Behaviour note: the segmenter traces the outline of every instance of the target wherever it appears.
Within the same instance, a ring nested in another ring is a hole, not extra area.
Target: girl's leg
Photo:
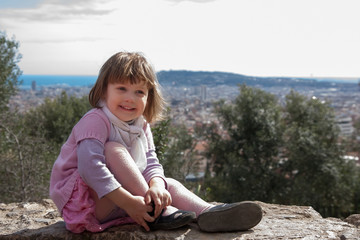
[[[247,201],[230,204],[222,204],[216,207],[206,202],[185,188],[182,184],[175,180],[167,177],[168,189],[172,197],[173,202],[172,205],[182,210],[191,211],[196,212],[197,222],[201,230],[208,232],[239,231],[247,230],[257,225],[262,220],[262,208],[256,203]]]
[[[124,188],[132,194],[136,196],[144,196],[148,189],[148,185],[145,180],[126,148],[120,144],[115,142],[109,142],[105,144],[105,154],[106,164],[117,180],[122,186]],[[91,194],[92,198],[95,200],[96,208],[95,214],[97,218],[101,221],[108,217],[112,212],[116,210],[116,205],[110,200],[106,198],[99,199],[96,193],[92,189]]]
[[[195,212],[197,217],[198,215],[204,211],[214,206],[214,205],[208,203],[190,191],[181,184],[181,183],[174,179],[170,178],[166,178],[166,179],[168,186],[168,191],[170,192],[172,199],[172,206],[182,210],[191,211]]]

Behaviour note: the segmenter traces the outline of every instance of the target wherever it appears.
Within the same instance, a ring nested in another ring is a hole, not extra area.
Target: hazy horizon
[[[343,77],[312,77],[290,76],[259,76],[245,75],[245,76],[253,77],[270,78],[290,78],[309,79],[314,79],[318,81],[328,81],[339,82],[354,83],[356,84],[360,82],[360,78]],[[78,74],[72,75],[50,74],[23,74],[20,76],[20,80],[29,80],[27,79],[23,79],[23,77],[28,78],[45,77],[54,77],[59,78],[63,77],[68,78],[75,77],[79,77],[94,78],[95,81],[97,77],[97,75],[92,75]],[[165,70],[168,71],[179,71],[200,72],[220,72],[218,71],[203,71],[181,70]],[[237,74],[239,73],[224,72],[223,73]],[[29,86],[32,83],[28,82]],[[238,74],[240,75],[244,75],[245,74]],[[157,71],[160,72],[162,71]]]

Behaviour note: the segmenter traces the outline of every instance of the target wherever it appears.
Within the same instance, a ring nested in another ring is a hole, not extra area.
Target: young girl
[[[80,121],[76,124],[53,166],[50,182],[50,195],[64,219],[67,229],[73,232],[78,233],[85,231],[100,232],[111,226],[135,222],[148,231],[152,229],[172,229],[180,227],[196,220],[201,230],[209,232],[247,230],[258,224],[262,217],[261,207],[252,202],[244,202],[214,206],[206,202],[185,188],[182,184],[175,180],[164,176],[163,169],[159,162],[155,153],[155,148],[149,123],[160,118],[164,108],[164,104],[154,70],[144,57],[138,53],[119,52],[108,59],[102,67],[97,80],[89,95],[89,101],[94,108],[84,115]]]

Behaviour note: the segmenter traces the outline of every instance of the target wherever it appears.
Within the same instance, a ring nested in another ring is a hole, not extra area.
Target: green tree
[[[168,136],[170,125],[170,119],[168,115],[164,120],[158,122],[154,125],[152,127],[152,132],[153,136],[154,144],[156,148],[156,153],[160,163],[163,165],[165,171],[169,168],[166,165],[166,161],[165,154],[169,147],[168,142],[169,144],[169,134]]]
[[[174,126],[170,128],[169,135],[170,138],[168,150],[165,152],[164,157],[166,160],[164,163],[166,170],[167,168],[166,174],[171,177],[175,178],[180,181],[184,183],[187,175],[191,173],[197,173],[197,164],[195,156],[197,153],[195,150],[196,142],[193,136],[188,132],[187,128],[183,124],[178,126]]]
[[[255,89],[242,85],[240,88],[240,94],[235,100],[233,104],[226,104],[222,101],[218,102],[215,107],[220,123],[220,127],[213,125],[207,132],[209,147],[209,156],[212,160],[212,169],[209,170],[216,176],[208,181],[208,185],[211,189],[215,200],[226,201],[254,200],[273,201],[275,189],[279,187],[278,182],[280,181],[276,171],[278,168],[278,152],[281,145],[280,109],[277,103],[276,97],[259,89]]]
[[[12,96],[16,93],[19,82],[18,78],[22,73],[18,65],[22,55],[18,51],[19,43],[13,39],[8,39],[6,33],[0,30],[0,111],[2,112],[7,109],[7,105],[10,98]]]
[[[0,202],[29,201],[37,201],[48,196],[48,182],[53,162],[59,153],[60,145],[65,141],[74,125],[90,107],[85,96],[80,99],[73,97],[68,97],[65,92],[54,100],[47,99],[44,104],[26,113],[19,113],[9,110],[0,114]]]
[[[38,132],[43,132],[45,138],[49,141],[53,142],[57,144],[61,144],[65,142],[74,126],[80,119],[85,113],[91,109],[91,107],[88,101],[87,96],[80,98],[73,96],[68,96],[64,90],[59,96],[52,100],[53,99],[46,98],[44,104],[36,108],[29,111],[25,116],[25,121],[30,130],[30,134],[34,135]]]
[[[42,136],[40,132],[35,135],[30,136],[22,116],[16,112],[8,111],[7,114],[1,114],[0,119],[0,202],[35,201],[48,197],[48,181],[50,174],[52,164],[56,154],[54,147]]]
[[[172,126],[169,116],[165,120],[161,121],[152,127],[152,131],[154,138],[154,143],[156,147],[156,151],[158,158],[164,169],[164,171],[167,177],[171,177],[176,179],[185,184],[185,179],[187,175],[191,172],[196,172],[195,150],[194,150],[196,142],[195,142],[193,137],[187,130],[185,126]]]
[[[354,191],[353,201],[354,207],[352,213],[359,213],[360,211],[360,172],[359,167],[354,164],[356,163],[353,163],[355,166],[351,168],[355,173],[352,175],[349,176],[354,176],[354,180],[350,182],[355,186],[352,189],[353,193]],[[352,174],[351,171],[350,174]]]
[[[358,156],[360,156],[360,146],[358,137],[360,136],[360,119],[355,119],[353,123],[354,132],[353,132],[352,136],[348,137],[343,137],[341,142],[344,147],[346,152],[353,152],[357,153]]]
[[[359,168],[355,167],[354,163],[345,161],[342,157],[344,153],[342,145],[338,143],[339,133],[334,117],[334,113],[329,103],[323,102],[317,99],[309,99],[293,91],[287,95],[284,106],[280,105],[275,97],[258,89],[247,88],[244,84],[240,89],[240,94],[232,104],[217,103],[215,109],[221,123],[217,125],[213,124],[205,133],[209,143],[209,154],[212,158],[213,164],[209,170],[215,176],[207,180],[207,184],[211,189],[211,195],[214,200],[227,201],[236,201],[248,199],[254,199],[269,202],[302,205],[311,205],[324,216],[346,216],[360,205],[358,192],[359,188]]]
[[[25,113],[21,114],[14,111],[9,111],[5,114],[0,114],[0,198],[0,202],[21,201],[36,201],[48,197],[48,182],[50,175],[52,165],[60,151],[60,146],[67,138],[73,127],[86,111],[90,110],[90,105],[86,97],[80,98],[70,97],[64,92],[54,100],[46,99],[44,104]]]
[[[348,175],[351,170],[346,162],[342,158],[343,150],[340,144],[338,144],[339,134],[338,128],[335,122],[334,113],[329,104],[318,99],[305,99],[307,98],[293,91],[286,96],[286,103],[283,120],[287,127],[284,133],[286,156],[287,160],[284,166],[286,172],[289,179],[288,184],[289,191],[287,196],[291,204],[311,205],[325,216],[337,216],[351,208],[352,193],[353,189],[349,179],[353,177],[353,173]]]

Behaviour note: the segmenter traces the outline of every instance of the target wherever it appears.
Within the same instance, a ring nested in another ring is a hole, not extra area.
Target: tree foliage
[[[26,113],[21,114],[13,111],[9,111],[5,114],[0,114],[0,202],[27,201],[37,201],[48,196],[48,190],[50,174],[53,163],[59,153],[61,144],[66,140],[73,127],[76,123],[90,107],[86,97],[80,98],[70,97],[64,92],[53,100],[46,99],[44,104]]]
[[[261,201],[303,205],[311,205],[325,216],[340,216],[347,213],[353,209],[358,197],[353,191],[358,187],[354,182],[358,175],[359,169],[354,167],[352,163],[347,162],[342,159],[343,149],[337,142],[339,138],[333,111],[328,103],[321,102],[317,99],[308,99],[293,91],[286,96],[285,106],[280,105],[274,96],[259,89],[253,89],[244,85],[240,86],[240,93],[233,104],[216,103],[216,112],[220,121],[221,131],[215,124],[206,133],[209,143],[208,153],[212,160],[213,168],[209,170],[216,176],[206,183],[212,190],[213,200],[228,201],[252,200],[256,199]]]
[[[9,111],[5,114],[0,114],[0,160],[0,202],[31,201],[36,201],[48,196],[48,181],[52,164],[55,157],[55,151],[54,146],[47,141],[40,132],[35,135],[30,135],[23,118],[19,113]]]
[[[343,150],[338,143],[339,135],[339,131],[335,122],[334,113],[328,103],[315,99],[307,99],[303,96],[293,91],[286,96],[286,102],[283,119],[287,127],[284,133],[286,156],[287,160],[284,165],[284,169],[289,179],[287,186],[289,189],[288,195],[292,204],[311,205],[325,215],[337,215],[347,210],[351,201],[351,197],[348,193],[352,191],[349,181],[348,171],[352,169],[348,165],[342,158],[343,154]]]
[[[0,31],[0,111],[7,109],[7,104],[11,96],[13,96],[16,92],[19,81],[18,79],[22,72],[19,67],[18,64],[21,58],[21,54],[18,51],[19,43],[14,39],[8,39],[5,32]]]
[[[194,148],[196,143],[192,135],[188,131],[185,126],[172,126],[169,118],[168,118],[156,124],[152,129],[154,137],[154,143],[156,147],[156,151],[158,158],[164,169],[166,176],[174,178],[184,183],[187,175],[191,172],[196,172],[196,164],[194,156],[195,154]]]
[[[216,112],[223,128],[223,131],[218,131],[217,127],[213,124],[211,134],[209,135],[209,155],[212,159],[212,169],[216,177],[209,183],[215,197],[222,201],[259,200],[268,200],[273,198],[273,189],[277,176],[273,170],[278,168],[276,159],[281,142],[280,110],[276,103],[276,97],[257,89],[253,89],[242,85],[240,89],[240,93],[233,105],[227,105],[222,101],[216,104]],[[234,189],[240,189],[235,192]]]
[[[77,98],[74,96],[68,96],[64,90],[59,96],[54,99],[46,98],[44,104],[36,108],[31,110],[26,114],[25,119],[26,124],[32,132],[29,132],[33,135],[37,132],[42,132],[47,140],[55,143],[60,144],[64,143],[71,132],[71,131],[74,126],[86,112],[90,110],[91,107],[88,101],[86,96],[81,98]]]

